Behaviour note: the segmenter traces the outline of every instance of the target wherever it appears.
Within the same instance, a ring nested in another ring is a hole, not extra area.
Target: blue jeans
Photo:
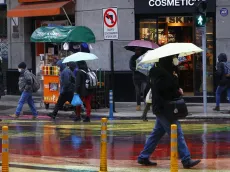
[[[227,95],[229,103],[230,101],[230,88],[227,88],[227,86],[218,86],[216,90],[216,106],[218,106],[219,108],[220,104],[220,100],[222,92],[226,90],[224,89],[227,89]]]
[[[30,92],[23,91],[21,95],[20,99],[18,103],[18,105],[16,109],[16,113],[14,113],[18,116],[19,116],[22,110],[23,106],[25,103],[26,102],[27,102],[32,112],[33,116],[37,116],[37,113],[36,108],[34,104],[33,98],[32,97],[32,93]]]
[[[149,158],[156,148],[157,145],[160,140],[165,134],[166,132],[170,137],[171,133],[171,124],[164,115],[160,115],[162,116],[157,116],[155,126],[152,132],[147,140],[146,145],[145,143],[144,149],[140,154],[138,158],[145,158],[149,159]],[[191,159],[190,153],[186,144],[181,127],[180,122],[176,120],[175,122],[172,122],[177,125],[178,141],[178,150],[181,161],[184,162]]]

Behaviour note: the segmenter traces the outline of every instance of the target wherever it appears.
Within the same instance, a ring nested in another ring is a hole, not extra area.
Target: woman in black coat
[[[170,74],[165,67],[164,69],[159,63],[158,65],[150,70],[150,75],[152,95],[152,106],[153,112],[156,116],[156,121],[155,126],[146,143],[143,150],[138,157],[138,163],[144,165],[157,165],[157,163],[149,161],[149,158],[156,148],[160,140],[166,133],[170,136],[171,130],[171,124],[177,124],[178,142],[178,150],[179,156],[184,167],[185,168],[190,168],[198,164],[201,160],[192,160],[190,153],[186,144],[180,123],[177,119],[174,118],[174,114],[173,110],[167,107],[167,103],[179,97],[184,93],[179,87],[178,82],[173,76],[171,71]],[[171,66],[173,65],[168,65]]]
[[[86,109],[86,117],[84,121],[85,122],[90,122],[91,108],[91,102],[92,98],[93,90],[87,89],[86,86],[87,73],[89,68],[88,67],[86,62],[84,61],[79,61],[77,62],[78,70],[76,77],[76,85],[75,92],[77,95],[78,93],[81,98],[81,99],[85,105]],[[81,110],[81,106],[77,106],[79,107],[76,107],[76,112],[77,118],[74,120],[76,121],[80,119]]]

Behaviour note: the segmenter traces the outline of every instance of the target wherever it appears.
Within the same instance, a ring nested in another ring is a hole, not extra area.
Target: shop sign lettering
[[[154,7],[154,6],[158,7],[162,7],[175,6],[175,7],[178,6],[178,7],[181,6],[193,6],[195,3],[196,2],[201,0],[149,0],[149,6]]]

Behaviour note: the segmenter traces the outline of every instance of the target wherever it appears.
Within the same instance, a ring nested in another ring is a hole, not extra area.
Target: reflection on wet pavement
[[[10,153],[11,171],[23,169],[24,172],[37,170],[42,171],[74,171],[85,172],[98,171],[100,162],[100,121],[94,121],[89,124],[79,123],[75,123],[67,120],[54,122],[42,118],[40,121],[22,120],[10,120],[6,119],[2,122],[9,126],[10,148]],[[143,148],[144,144],[154,125],[154,121],[144,122],[136,120],[124,120],[122,121],[110,121],[108,124],[108,165],[109,171],[136,171],[140,172],[144,171],[148,172],[155,171],[169,171],[170,165],[170,153],[169,138],[167,135],[163,137],[159,145],[151,158],[157,161],[159,165],[155,168],[145,167],[140,166],[136,162],[137,157]],[[185,120],[182,125],[186,140],[193,159],[202,159],[202,163],[197,166],[193,171],[230,171],[230,166],[229,162],[230,158],[230,127],[227,121],[212,121],[208,122],[196,121],[185,122]],[[183,169],[179,161],[181,171],[185,172],[192,171]]]

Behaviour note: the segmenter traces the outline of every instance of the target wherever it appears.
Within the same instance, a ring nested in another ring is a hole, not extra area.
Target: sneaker
[[[213,108],[214,111],[220,111],[220,107],[219,106],[215,106],[217,107]]]
[[[39,118],[37,116],[33,116],[32,119],[33,120],[37,120]]]
[[[46,115],[48,116],[54,120],[56,119],[56,116],[53,115],[53,113],[50,113]]]
[[[12,115],[8,115],[11,117],[17,119],[19,118],[19,115],[13,114]]]
[[[90,122],[90,117],[86,117],[83,121],[84,122]]]
[[[158,164],[156,162],[152,162],[147,158],[138,158],[138,161],[137,162],[142,165],[149,166],[155,166]]]
[[[141,111],[141,106],[139,105],[136,106],[136,111]]]

